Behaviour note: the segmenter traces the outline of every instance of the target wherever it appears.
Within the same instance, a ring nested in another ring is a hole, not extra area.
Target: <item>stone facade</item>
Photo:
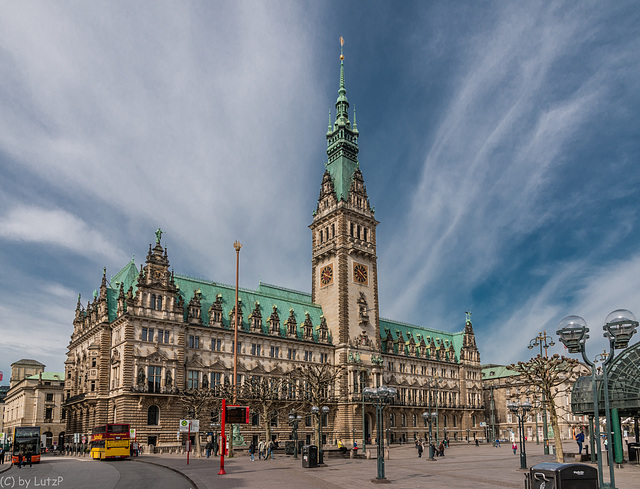
[[[13,428],[23,426],[41,426],[42,443],[48,447],[62,443],[65,435],[65,411],[62,407],[63,399],[64,373],[57,373],[45,372],[45,365],[34,360],[24,359],[11,364],[12,369],[9,389],[4,401],[3,424],[2,429],[6,436],[12,436]]]
[[[342,62],[335,122],[327,130],[327,168],[322,179],[319,200],[310,226],[312,244],[311,295],[263,283],[256,290],[240,289],[238,311],[238,375],[240,384],[256,377],[288,377],[299,366],[329,364],[340,368],[340,374],[326,395],[330,410],[324,432],[328,441],[374,438],[375,408],[362,400],[362,388],[384,384],[398,388],[398,398],[385,410],[386,436],[391,440],[409,440],[425,436],[424,410],[438,410],[438,436],[461,437],[466,428],[476,425],[483,412],[480,360],[469,313],[461,331],[453,333],[379,318],[376,224],[358,161],[358,127],[349,118]],[[179,420],[188,416],[180,401],[180,393],[191,388],[206,388],[230,382],[233,375],[235,305],[234,288],[221,284],[174,274],[159,231],[139,271],[133,260],[108,281],[104,272],[99,291],[85,307],[78,301],[66,366],[67,433],[88,433],[92,426],[110,422],[129,422],[137,431],[140,442],[158,445],[176,445]],[[290,439],[287,410],[270,420],[253,417],[254,424],[241,427],[245,440],[264,433],[264,422],[270,422],[275,438]],[[307,416],[299,428],[299,439],[311,442],[312,423]],[[305,385],[299,384],[294,392],[303,400]],[[201,427],[208,427],[210,419],[201,419]]]
[[[544,439],[543,420],[543,414],[540,407],[542,400],[540,395],[536,395],[530,387],[522,384],[519,378],[519,374],[499,365],[488,365],[483,367],[483,391],[485,411],[483,416],[486,423],[486,432],[481,436],[490,435],[492,428],[492,417],[496,437],[509,440],[513,437],[519,440],[517,417],[509,412],[507,405],[513,402],[519,403],[527,400],[537,407],[527,418],[525,425],[525,434],[528,442],[536,442],[536,432],[538,441],[542,444]],[[588,416],[573,415],[571,411],[571,389],[574,383],[565,383],[557,387],[555,401],[561,437],[565,440],[571,440],[580,429],[588,431]],[[549,414],[547,413],[548,432],[552,433]],[[550,433],[549,438],[553,444],[553,437]],[[584,370],[588,374],[588,369],[585,365]],[[491,396],[494,404],[492,410]]]

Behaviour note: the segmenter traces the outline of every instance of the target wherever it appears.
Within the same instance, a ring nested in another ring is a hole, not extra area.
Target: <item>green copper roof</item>
[[[519,375],[516,371],[510,370],[505,366],[497,365],[488,365],[482,367],[482,374],[483,380],[487,380],[498,379]]]
[[[42,372],[41,374],[37,374],[30,376],[26,377],[27,379],[34,380],[39,380],[41,377],[43,381],[64,381],[65,377],[64,373],[48,372]]]
[[[387,338],[387,330],[391,333],[392,339],[397,340],[401,335],[405,342],[409,341],[410,335],[414,338],[417,346],[423,337],[428,348],[432,338],[439,349],[441,342],[447,350],[452,344],[456,355],[456,362],[460,357],[460,353],[462,348],[464,332],[458,332],[454,333],[439,331],[434,329],[380,318],[380,334],[383,341]],[[407,347],[405,347],[405,354],[408,353]]]

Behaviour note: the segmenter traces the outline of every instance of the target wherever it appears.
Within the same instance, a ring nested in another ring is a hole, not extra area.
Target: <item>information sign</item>
[[[228,405],[226,408],[226,412],[225,416],[226,420],[226,423],[239,424],[249,424],[250,420],[249,407],[243,406]]]

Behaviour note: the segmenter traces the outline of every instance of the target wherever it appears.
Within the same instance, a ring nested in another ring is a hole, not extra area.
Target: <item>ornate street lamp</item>
[[[506,406],[511,412],[517,416],[520,436],[520,455],[521,469],[527,469],[526,454],[524,431],[525,430],[524,423],[528,413],[533,407],[528,401],[526,401],[520,404],[511,402]]]
[[[288,417],[289,423],[292,427],[292,438],[294,442],[294,459],[298,459],[298,435],[297,437],[298,423],[301,421],[302,417],[296,414],[297,413],[292,409]]]
[[[320,408],[317,406],[312,406],[311,411],[316,417],[318,421],[319,427],[319,443],[318,464],[320,465],[324,464],[323,457],[324,452],[323,450],[322,427],[326,415],[331,409],[327,406],[323,406]]]
[[[621,349],[626,348],[638,325],[635,315],[630,311],[623,309],[618,309],[609,314],[606,318],[603,328],[605,337],[609,339],[610,349],[609,355],[604,362],[602,368],[603,385],[605,404],[605,414],[607,426],[607,437],[609,461],[610,483],[606,485],[603,480],[600,441],[598,395],[596,381],[597,370],[595,364],[586,357],[585,346],[589,330],[585,320],[579,316],[567,316],[559,324],[557,332],[562,343],[566,346],[570,353],[581,353],[584,361],[592,369],[592,386],[594,402],[595,429],[597,440],[599,487],[615,489],[614,461],[611,417],[609,403],[607,368],[614,358],[616,348]]]
[[[539,333],[536,337],[531,340],[528,346],[529,349],[533,349],[536,345],[540,347],[540,355],[542,358],[542,350],[545,349],[545,357],[547,357],[547,349],[555,345],[552,338],[546,334],[546,329],[543,333]],[[543,390],[542,395],[543,428],[543,434],[544,454],[549,455],[549,450],[547,438],[548,436],[547,417],[546,410],[546,396]],[[538,440],[537,417],[536,415],[536,440]]]
[[[383,443],[382,441],[384,432],[383,427],[384,420],[383,415],[384,406],[388,404],[396,397],[396,389],[382,385],[376,388],[366,387],[363,391],[364,397],[374,405],[376,410],[377,444],[377,474],[376,481],[379,482],[385,480],[384,456]]]
[[[432,423],[434,418],[437,418],[437,414],[434,412],[428,413],[430,412],[422,412],[422,416],[425,421],[425,423],[428,422],[429,428],[429,438],[428,442],[429,448],[429,460],[435,460],[434,455],[434,451],[432,441]]]

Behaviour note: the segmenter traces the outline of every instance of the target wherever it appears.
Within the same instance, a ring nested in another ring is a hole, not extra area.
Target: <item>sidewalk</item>
[[[248,456],[242,455],[233,459],[225,458],[225,475],[217,475],[219,470],[219,458],[191,458],[187,467],[185,455],[144,455],[134,460],[140,463],[154,463],[178,471],[190,479],[197,489],[238,488],[282,489],[286,487],[305,487],[335,489],[369,484],[377,475],[377,459],[325,459],[326,467],[307,469],[301,468],[301,459],[295,460],[289,456],[279,456],[275,460],[251,462]],[[441,487],[456,489],[486,489],[500,487],[524,489],[524,471],[519,469],[519,456],[512,453],[510,447],[495,448],[490,445],[452,444],[445,457],[430,462],[425,455],[420,459],[412,445],[394,446],[390,452],[390,459],[385,460],[385,474],[394,489],[409,489]],[[621,489],[637,489],[640,476],[640,465],[624,464],[622,469],[616,468],[616,488]],[[554,456],[543,454],[543,444],[527,443],[527,461],[529,466],[544,462],[555,462]],[[566,451],[575,450],[575,443],[567,442]],[[608,468],[604,466],[604,480],[608,481]]]

